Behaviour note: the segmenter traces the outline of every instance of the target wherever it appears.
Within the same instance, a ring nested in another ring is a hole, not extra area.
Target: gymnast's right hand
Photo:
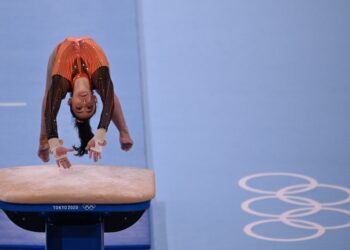
[[[74,151],[74,149],[72,148],[66,148],[62,146],[64,141],[57,138],[52,138],[48,140],[50,151],[53,155],[55,159],[58,166],[58,167],[62,166],[64,168],[68,168],[72,165],[71,164],[67,157],[67,153],[70,152]]]
[[[54,156],[58,167],[62,166],[64,168],[70,168],[71,166],[71,164],[67,156],[68,151],[69,152],[73,152],[75,150],[72,148],[67,148],[60,146],[56,148]]]

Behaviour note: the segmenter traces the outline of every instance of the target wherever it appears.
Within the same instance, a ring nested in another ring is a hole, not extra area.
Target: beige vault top
[[[59,168],[53,165],[39,165],[37,166],[13,167],[0,169],[0,201],[6,202],[26,204],[127,204],[147,201],[152,199],[155,195],[155,179],[153,171],[149,169],[115,166],[85,165],[74,165],[68,169]]]

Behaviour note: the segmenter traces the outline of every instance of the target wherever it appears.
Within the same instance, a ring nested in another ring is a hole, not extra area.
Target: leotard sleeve
[[[95,89],[100,96],[103,104],[103,107],[99,122],[98,129],[103,128],[107,130],[113,114],[114,104],[114,93],[113,84],[110,75],[109,71],[109,67],[105,66],[102,66],[97,69],[93,74],[91,78],[93,88]]]
[[[57,120],[56,120],[58,112],[59,111],[62,99],[64,99],[70,87],[70,82],[65,78],[59,75],[52,75],[52,83],[47,94],[46,104],[45,111],[45,119],[47,138],[49,139],[54,138],[58,138],[57,124]]]

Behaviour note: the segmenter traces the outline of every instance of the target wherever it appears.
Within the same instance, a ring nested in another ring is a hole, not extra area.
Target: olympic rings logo
[[[301,219],[303,217],[315,214],[321,211],[328,211],[337,212],[350,217],[350,210],[342,208],[336,207],[342,205],[350,203],[350,189],[345,187],[334,185],[318,183],[314,178],[300,174],[272,172],[273,173],[260,173],[247,176],[239,180],[239,186],[248,191],[263,195],[252,198],[245,201],[241,204],[241,208],[247,213],[258,216],[267,218],[247,224],[244,228],[244,232],[248,235],[255,238],[268,241],[289,242],[303,241],[317,238],[323,235],[328,230],[333,230],[346,228],[350,228],[350,221],[337,225],[325,226],[315,222]],[[308,235],[303,237],[291,238],[285,238],[271,237],[263,235],[254,231],[254,227],[268,223],[274,223],[279,222],[291,227],[300,229],[316,231],[312,235]],[[272,176],[293,177],[308,182],[306,183],[287,186],[275,191],[265,190],[252,187],[248,185],[248,181],[256,178],[265,177],[270,177]],[[291,209],[280,214],[276,214],[256,211],[251,208],[252,203],[258,202],[264,200],[270,200],[273,199],[277,199],[283,202],[294,205],[301,206],[301,208]],[[346,194],[346,197],[342,200],[330,202],[320,202],[309,198],[295,195],[303,193],[317,188],[325,188],[340,191]]]
[[[92,204],[87,205],[89,204],[85,205],[82,205],[82,207],[84,210],[91,211],[95,209],[96,207],[96,205]]]

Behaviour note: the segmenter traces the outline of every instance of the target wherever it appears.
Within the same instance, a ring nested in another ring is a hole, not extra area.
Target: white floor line
[[[0,107],[22,107],[27,106],[27,103],[21,102],[0,102]]]

